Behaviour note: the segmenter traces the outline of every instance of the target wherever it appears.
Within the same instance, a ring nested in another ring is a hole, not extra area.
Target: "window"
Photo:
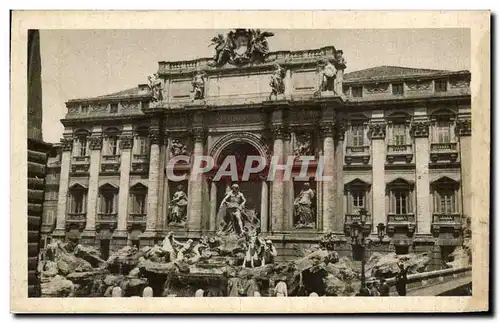
[[[402,123],[398,123],[400,124],[394,124],[392,128],[393,145],[405,145],[406,143],[406,124]]]
[[[352,204],[352,211],[353,209],[354,213],[358,213],[360,209],[366,208],[365,207],[365,202],[366,192],[361,190],[355,190],[351,192]]]
[[[135,150],[135,154],[140,155],[147,155],[149,150],[148,137],[146,136],[136,136]]]
[[[434,85],[435,83],[435,92],[446,92],[447,90],[447,80],[435,80]]]
[[[437,142],[440,143],[450,143],[451,141],[451,123],[448,121],[438,121],[437,124],[436,128]]]
[[[351,130],[352,138],[352,146],[359,147],[364,145],[364,126],[362,125],[354,125]]]
[[[119,155],[118,146],[118,137],[116,136],[110,136],[105,138],[105,155],[110,156],[114,156]]]
[[[116,214],[117,212],[118,189],[106,183],[100,190],[100,194],[99,198],[100,202],[100,214]]]
[[[83,136],[78,136],[80,137],[75,138],[74,142],[73,153],[74,156],[79,157],[87,156],[87,138]]]
[[[81,113],[85,114],[88,113],[89,109],[89,106],[87,105],[82,105],[81,108]]]
[[[130,213],[135,214],[145,214],[148,212],[146,211],[147,205],[147,187],[139,183],[130,188],[130,192],[131,206]]]
[[[363,87],[359,86],[355,86],[357,87],[352,87],[351,89],[352,93],[352,97],[362,97],[363,95]]]
[[[434,208],[435,208],[434,212],[440,214],[451,214],[456,213],[456,203],[455,198],[456,194],[455,190],[450,188],[442,189],[438,189],[435,194],[435,203]]]
[[[110,113],[117,113],[118,111],[118,105],[117,103],[113,103],[111,104],[110,105]]]
[[[368,193],[370,185],[367,183],[359,179],[356,179],[346,184],[345,185],[345,192],[347,199],[347,214],[359,214],[359,210],[364,209],[368,209],[367,200]]]
[[[69,213],[78,214],[82,214],[86,212],[86,203],[87,189],[82,186],[77,184],[70,189],[69,208]]]
[[[413,213],[412,207],[413,189],[413,185],[402,179],[397,179],[388,184],[387,184],[389,203],[389,213],[399,215],[404,215]]]
[[[404,87],[403,83],[393,83],[392,86],[392,91],[393,95],[399,95],[399,96],[404,94]]]

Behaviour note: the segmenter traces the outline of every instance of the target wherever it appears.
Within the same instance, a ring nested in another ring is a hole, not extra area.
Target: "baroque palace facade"
[[[342,52],[332,47],[300,51],[268,52],[264,36],[260,46],[240,51],[238,45],[229,50],[216,38],[216,57],[189,61],[159,62],[158,72],[149,78],[149,83],[113,94],[92,98],[75,99],[67,102],[63,138],[49,159],[48,187],[46,196],[43,240],[47,237],[73,239],[100,249],[104,256],[128,244],[151,245],[163,239],[171,230],[178,239],[198,239],[202,235],[214,235],[219,227],[218,208],[232,181],[223,179],[216,181],[213,173],[204,174],[201,181],[173,182],[166,176],[168,161],[175,156],[212,156],[218,167],[224,156],[235,155],[238,162],[246,156],[323,156],[325,173],[333,175],[333,181],[316,181],[313,162],[309,167],[309,182],[314,192],[313,221],[307,225],[300,224],[294,211],[294,202],[304,184],[299,181],[267,181],[264,172],[238,184],[247,201],[246,208],[259,217],[261,234],[274,242],[278,250],[278,260],[293,259],[297,246],[305,247],[318,241],[326,232],[333,232],[337,251],[342,255],[350,255],[349,224],[359,220],[359,209],[366,209],[373,238],[377,243],[370,247],[371,251],[404,253],[429,251],[437,264],[461,244],[463,220],[471,216],[470,164],[471,104],[469,72],[382,66],[344,74],[346,67]],[[184,221],[171,220],[171,211],[176,191],[182,191],[188,196]],[[193,165],[177,163],[173,172],[190,174]],[[386,236],[380,241],[376,236],[379,222],[385,225]],[[254,31],[237,30],[235,34],[243,38]],[[297,160],[292,174],[297,175],[301,164]]]

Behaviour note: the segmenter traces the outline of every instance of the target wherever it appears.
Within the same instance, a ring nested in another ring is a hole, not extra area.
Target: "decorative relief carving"
[[[208,116],[209,122],[212,125],[242,125],[262,123],[264,120],[262,114],[258,113],[248,112],[216,112]]]
[[[92,150],[100,150],[102,147],[102,136],[91,136],[90,139],[89,144],[89,148]]]
[[[218,67],[222,66],[228,63],[234,65],[243,65],[251,63],[263,63],[269,52],[267,38],[275,35],[271,32],[261,31],[258,29],[238,29],[229,32],[225,37],[223,34],[219,34],[211,39],[211,46],[215,45],[215,54],[211,66]]]
[[[93,113],[103,113],[108,111],[108,104],[100,103],[93,103],[95,104],[91,104],[90,108],[90,112]]]
[[[68,113],[69,115],[73,115],[78,114],[79,111],[79,107],[77,106],[70,106],[68,109]]]
[[[271,92],[269,96],[269,100],[271,100],[273,96],[274,96],[277,100],[279,95],[283,95],[285,92],[285,88],[284,79],[286,75],[286,70],[283,68],[278,64],[274,64],[274,71],[270,78],[270,82],[269,84],[271,88]]]
[[[459,120],[457,121],[455,129],[457,136],[471,136],[471,120],[469,119],[465,119],[463,120]]]
[[[60,141],[62,145],[62,150],[65,151],[71,151],[72,149],[73,139],[71,138],[62,138]]]
[[[131,135],[122,135],[120,138],[120,149],[131,149],[132,147],[133,140],[133,136]]]
[[[428,80],[430,81],[410,81],[406,83],[407,87],[411,90],[417,90],[415,91],[426,90],[430,90],[432,86],[432,81]]]
[[[273,135],[274,139],[285,139],[287,131],[286,127],[282,124],[273,124],[271,127],[271,131]]]
[[[414,137],[428,137],[429,133],[429,123],[426,121],[418,121],[413,123],[411,127],[411,132]]]
[[[305,132],[299,132],[295,134],[296,141],[294,149],[294,152],[295,156],[310,156],[314,155],[313,137],[311,133]]]
[[[87,173],[89,170],[90,164],[86,163],[87,164],[75,164],[71,165],[71,172],[74,173]]]
[[[168,128],[177,128],[186,126],[186,124],[187,116],[183,115],[175,115],[177,116],[168,117],[166,122]]]
[[[182,143],[179,139],[172,139],[171,145],[170,149],[171,157],[179,156],[181,155],[188,156],[190,155],[190,151],[188,149],[187,145]]]
[[[368,92],[372,94],[389,92],[388,91],[389,87],[389,83],[377,83],[375,84],[368,85],[365,87],[367,91]]]
[[[300,124],[301,123],[316,123],[318,120],[320,115],[320,111],[315,109],[292,109],[289,114],[289,117],[292,122]]]
[[[374,139],[384,139],[386,134],[386,124],[384,123],[371,123],[369,126],[369,130],[368,134],[369,138]]]
[[[450,88],[466,88],[470,86],[470,81],[471,80],[462,78],[463,79],[451,79],[450,82]]]
[[[136,110],[138,110],[139,106],[137,102],[133,102],[125,101],[120,103],[121,105],[121,111],[126,112]]]

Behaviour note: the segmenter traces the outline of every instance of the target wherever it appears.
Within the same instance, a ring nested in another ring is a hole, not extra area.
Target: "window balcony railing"
[[[128,218],[127,221],[127,226],[129,230],[136,228],[143,230],[146,228],[147,216],[146,214],[140,213],[130,213]]]
[[[107,227],[112,230],[116,228],[117,224],[117,213],[98,213],[98,216],[96,220],[96,228],[101,229],[99,228],[106,227]]]
[[[456,213],[446,214],[435,213],[434,215],[433,213],[433,222],[436,223],[447,223],[452,224],[457,223],[461,224],[462,219],[461,218],[461,214]]]
[[[412,153],[412,145],[410,144],[405,144],[397,145],[391,144],[387,146],[387,153],[390,154],[403,154]]]
[[[348,223],[361,222],[361,216],[357,213],[348,213],[346,214],[345,215],[345,223]],[[366,223],[371,223],[371,216],[372,215],[368,214],[366,216]]]
[[[90,156],[73,156],[72,159],[73,163],[76,164],[86,164],[90,162]]]
[[[432,143],[431,146],[431,151],[436,152],[441,152],[441,151],[445,152],[452,151],[456,151],[457,149],[457,143]]]
[[[405,223],[410,222],[414,223],[415,221],[415,216],[413,213],[401,214],[389,213],[388,216],[388,223]]]
[[[103,155],[102,158],[102,162],[105,163],[119,163],[120,161],[120,155]]]
[[[68,230],[72,228],[75,228],[81,231],[85,228],[86,222],[86,213],[76,213],[70,212],[66,214],[65,225],[66,229]]]
[[[149,159],[147,154],[133,154],[133,161],[135,162],[146,163],[150,160]]]
[[[439,237],[441,233],[447,232],[452,233],[454,238],[458,238],[462,231],[462,218],[461,214],[456,213],[446,214],[438,213],[434,213],[433,216],[432,228],[431,229],[432,233],[435,237]]]
[[[346,153],[349,155],[363,155],[371,153],[369,151],[370,146],[347,146],[346,149]]]

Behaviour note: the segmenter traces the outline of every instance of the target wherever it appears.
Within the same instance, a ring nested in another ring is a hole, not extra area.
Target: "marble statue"
[[[295,213],[297,220],[296,227],[313,227],[315,223],[315,215],[314,210],[312,204],[314,196],[314,191],[310,187],[309,183],[305,183],[303,188],[295,199],[294,204]]]
[[[334,90],[337,95],[339,95],[343,93],[342,87],[344,74],[344,70],[346,69],[346,62],[343,56],[343,51],[341,50],[337,50],[335,54],[335,60],[334,65],[336,69],[335,82]]]
[[[280,95],[284,94],[285,90],[285,88],[284,79],[286,74],[286,70],[282,68],[279,64],[274,64],[275,69],[273,73],[270,78],[270,82],[269,84],[271,88],[271,92],[269,96],[269,101],[273,96],[276,98]]]
[[[153,98],[154,101],[162,101],[163,99],[163,93],[162,95],[163,87],[163,83],[161,79],[156,72],[153,76],[148,76],[149,87],[151,91]]]
[[[218,218],[222,219],[221,228],[220,226],[219,234],[229,234],[233,233],[241,236],[246,231],[252,232],[255,228],[259,226],[260,221],[257,217],[246,210],[245,207],[246,200],[244,196],[240,191],[238,183],[231,186],[231,191],[226,194],[220,205]]]
[[[193,89],[192,90],[193,96],[193,100],[197,100],[204,99],[205,95],[205,85],[206,73],[202,71],[200,72],[196,72],[192,80],[192,85]]]
[[[183,185],[178,185],[177,190],[173,195],[172,199],[169,206],[169,224],[181,224],[185,223],[187,214],[187,207],[188,199],[187,195],[183,190]]]
[[[332,91],[332,93],[335,89],[335,80],[337,71],[336,71],[335,67],[328,59],[324,58],[319,61],[320,73],[321,85],[320,89],[322,92],[327,91]]]
[[[172,157],[175,157],[181,155],[189,156],[189,152],[187,146],[180,142],[181,141],[177,139],[173,139],[171,145],[170,150]]]

